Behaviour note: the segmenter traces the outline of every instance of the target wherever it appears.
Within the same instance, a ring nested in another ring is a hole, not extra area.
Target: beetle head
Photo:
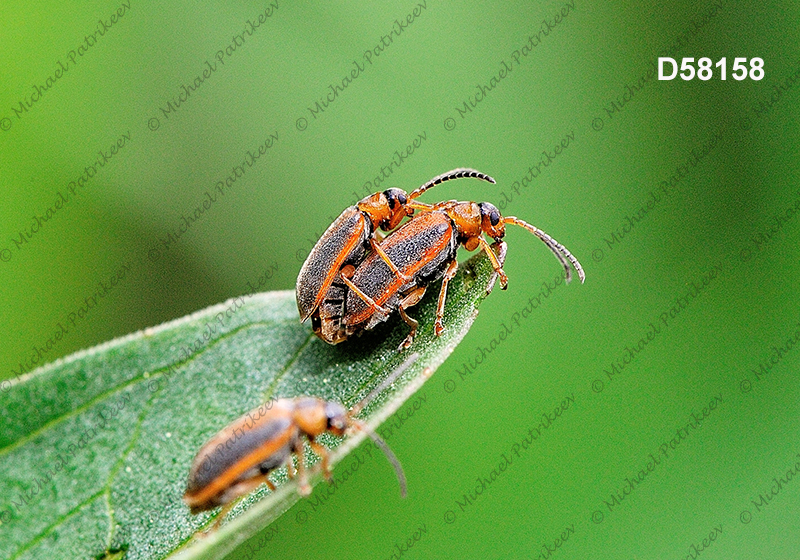
[[[406,206],[408,200],[408,196],[403,190],[396,188],[390,188],[385,191],[371,195],[361,200],[357,205],[358,209],[362,212],[368,215],[374,229],[380,228],[386,231],[396,228],[405,216],[409,216],[413,214],[413,209]]]
[[[479,206],[481,214],[481,228],[484,233],[496,241],[500,241],[505,236],[505,223],[503,218],[498,209],[490,203],[486,202],[481,202]]]
[[[384,230],[388,231],[397,227],[405,216],[410,216],[413,212],[412,208],[407,208],[406,204],[408,200],[407,194],[402,190],[398,188],[390,188],[382,193],[385,198],[387,206],[387,216],[380,226]]]
[[[344,435],[345,431],[350,425],[351,421],[346,409],[340,404],[336,402],[327,402],[325,405],[325,413],[327,417],[327,427],[330,432],[335,435],[340,436]]]

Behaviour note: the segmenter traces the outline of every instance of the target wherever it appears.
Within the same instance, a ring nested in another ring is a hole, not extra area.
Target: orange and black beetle
[[[488,255],[504,290],[507,285],[507,278],[501,266],[507,249],[503,240],[506,223],[522,226],[543,241],[564,266],[567,283],[571,280],[572,274],[570,266],[574,267],[581,281],[585,281],[585,274],[579,262],[565,247],[541,230],[515,217],[502,217],[496,207],[489,203],[448,201],[434,205],[431,210],[422,211],[381,243],[381,249],[403,275],[395,274],[376,253],[370,254],[349,277],[342,275],[342,280],[349,289],[338,308],[333,308],[332,316],[337,322],[340,332],[336,338],[342,340],[361,331],[370,329],[387,319],[392,310],[397,309],[403,319],[412,330],[399,349],[407,348],[413,340],[419,323],[407,315],[406,310],[420,301],[430,283],[443,278],[439,295],[435,326],[436,336],[443,332],[444,305],[448,283],[454,276],[458,266],[456,255],[459,244],[471,251],[480,247]],[[485,239],[483,233],[495,240],[500,257],[500,261]],[[323,322],[330,317],[322,317]]]
[[[330,480],[327,449],[316,441],[316,437],[326,432],[339,436],[355,431],[364,431],[382,449],[395,469],[400,483],[402,496],[406,496],[406,481],[401,465],[384,441],[365,424],[354,416],[378,394],[398,379],[408,367],[416,361],[419,355],[413,354],[362,400],[349,411],[342,404],[314,397],[281,398],[262,405],[234,421],[204,444],[192,462],[183,499],[194,514],[221,506],[227,506],[217,518],[219,522],[236,499],[249,493],[263,483],[275,490],[268,474],[286,464],[290,478],[294,476],[293,452],[298,456],[297,467],[300,493],[306,495],[310,492],[304,458],[304,439],[308,440],[310,447],[321,459],[323,475]]]
[[[324,233],[309,254],[300,270],[296,284],[296,297],[301,323],[311,317],[313,331],[325,341],[333,344],[342,341],[332,338],[339,331],[320,321],[319,308],[326,305],[326,300],[334,300],[334,306],[345,295],[346,287],[340,280],[340,273],[345,267],[349,271],[360,264],[370,248],[399,279],[404,277],[375,241],[375,236],[378,229],[389,231],[397,227],[404,217],[413,215],[415,209],[423,210],[432,209],[431,205],[412,201],[431,187],[452,179],[471,177],[495,183],[494,179],[474,169],[458,168],[433,178],[409,194],[400,189],[394,188],[364,198],[355,205],[345,209]]]

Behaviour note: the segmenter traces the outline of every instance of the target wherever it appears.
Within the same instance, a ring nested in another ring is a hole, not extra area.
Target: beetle
[[[495,183],[492,177],[470,168],[457,168],[435,177],[409,194],[399,188],[391,188],[364,198],[354,205],[346,208],[324,233],[310,252],[300,270],[296,284],[296,298],[301,323],[313,316],[328,296],[337,300],[345,286],[338,280],[340,271],[347,266],[358,266],[370,249],[381,258],[394,273],[403,278],[402,274],[381,250],[375,239],[378,229],[389,231],[395,229],[406,216],[412,216],[415,209],[429,209],[433,206],[413,201],[431,187],[447,181],[460,178],[471,177]],[[334,343],[316,316],[312,321],[314,332],[327,342]]]
[[[402,497],[406,496],[406,480],[400,463],[383,440],[362,421],[355,417],[375,396],[394,382],[419,356],[414,353],[379,385],[349,411],[340,403],[315,397],[280,398],[263,405],[242,416],[220,431],[201,447],[191,464],[184,500],[193,515],[220,506],[226,506],[217,518],[219,523],[236,500],[264,483],[272,490],[277,489],[268,477],[274,469],[286,464],[290,479],[295,476],[292,454],[298,454],[297,467],[300,493],[307,496],[311,489],[307,481],[304,454],[304,438],[321,459],[322,471],[326,479],[330,481],[330,470],[327,449],[315,440],[325,431],[337,436],[363,431],[381,448],[395,469],[400,485]]]
[[[491,291],[495,278],[499,277],[502,289],[506,289],[508,280],[502,266],[507,247],[503,240],[506,224],[521,226],[538,237],[552,251],[564,268],[567,284],[571,281],[573,267],[583,284],[586,276],[580,263],[565,247],[543,231],[516,217],[503,217],[495,206],[490,203],[461,202],[452,200],[434,205],[431,210],[420,212],[381,243],[382,250],[409,281],[394,273],[376,253],[371,254],[350,274],[342,274],[342,280],[349,289],[341,305],[331,311],[338,319],[340,333],[337,338],[342,339],[372,328],[389,317],[395,308],[411,330],[398,350],[408,348],[416,335],[418,322],[407,315],[406,310],[420,301],[430,283],[442,279],[437,308],[434,332],[438,337],[444,331],[443,318],[447,287],[459,267],[455,255],[460,244],[470,251],[480,248],[488,255],[495,272],[487,292]],[[494,240],[498,256],[484,238],[484,234]]]

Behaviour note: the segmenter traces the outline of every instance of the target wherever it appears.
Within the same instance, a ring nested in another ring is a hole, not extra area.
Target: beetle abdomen
[[[345,311],[345,305],[347,294],[347,287],[337,281],[331,284],[324,298],[316,311],[312,315],[312,327],[316,335],[329,344],[336,344],[343,341],[346,338],[342,321]]]

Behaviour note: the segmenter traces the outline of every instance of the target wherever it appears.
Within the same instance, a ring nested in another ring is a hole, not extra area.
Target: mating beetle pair
[[[368,197],[344,211],[323,235],[308,256],[298,276],[296,293],[301,322],[311,318],[314,333],[329,344],[337,344],[386,320],[395,308],[412,330],[400,346],[401,350],[410,346],[419,324],[405,312],[421,300],[429,284],[442,279],[434,329],[437,336],[444,331],[443,318],[447,287],[458,268],[456,253],[460,245],[471,251],[479,248],[486,252],[504,290],[508,280],[501,266],[506,253],[505,224],[514,224],[526,229],[543,241],[564,266],[567,283],[572,279],[572,266],[583,283],[585,274],[578,260],[563,246],[543,231],[513,216],[503,218],[495,206],[489,203],[446,201],[433,205],[423,204],[412,200],[431,187],[454,178],[473,177],[496,183],[491,177],[473,169],[459,168],[438,176],[406,196],[401,189],[391,189]],[[398,226],[404,216],[414,216],[379,243],[375,239],[379,228],[388,231]],[[484,234],[494,240],[498,255],[493,252]]]
[[[376,239],[380,230],[391,231],[399,225],[404,217],[411,217],[415,210],[429,210],[434,207],[413,200],[430,188],[447,181],[459,178],[472,177],[495,183],[494,179],[476,170],[465,168],[459,168],[435,177],[409,194],[400,189],[394,188],[364,198],[355,205],[349,207],[332,223],[312,249],[300,270],[296,285],[296,296],[301,322],[311,318],[313,331],[323,340],[331,344],[342,342],[351,334],[343,326],[348,291],[352,291],[373,310],[377,309],[372,303],[372,299],[352,283],[349,278],[363,262],[368,250],[372,250],[371,256],[379,258],[395,278],[408,281],[408,273],[401,272]]]

